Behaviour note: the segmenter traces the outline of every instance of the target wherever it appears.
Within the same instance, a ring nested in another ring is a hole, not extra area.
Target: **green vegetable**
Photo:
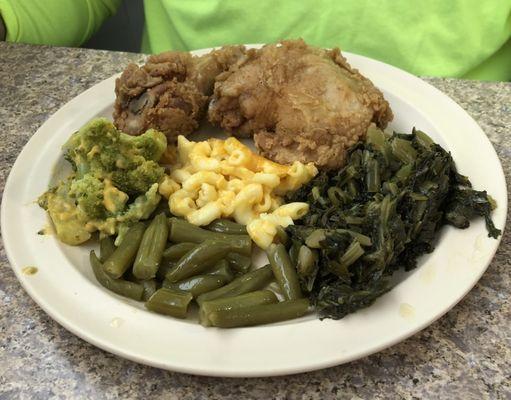
[[[166,148],[167,143],[165,135],[152,129],[139,136],[131,136],[118,131],[110,121],[102,118],[98,118],[91,121],[70,137],[63,147],[65,159],[71,163],[79,179],[89,174],[111,179],[115,186],[120,190],[130,195],[143,193],[147,191],[152,184],[159,181],[163,174],[163,169],[156,163],[161,157]]]
[[[433,251],[438,231],[445,223],[464,229],[474,217],[481,216],[485,218],[489,236],[497,238],[501,233],[492,223],[491,212],[495,205],[486,192],[472,189],[469,180],[458,173],[451,155],[422,132],[414,130],[411,135],[399,134],[387,135],[373,126],[368,129],[366,142],[357,144],[350,149],[346,164],[340,171],[322,172],[307,184],[288,196],[285,202],[304,201],[310,204],[310,212],[286,230],[293,244],[291,248],[292,258],[297,260],[297,270],[302,289],[323,317],[339,318],[368,305],[391,288],[390,276],[401,267],[407,270],[414,268],[419,255]],[[297,244],[316,252],[315,262],[306,248],[297,254]]]
[[[151,279],[155,277],[161,260],[168,235],[168,228],[167,219],[164,213],[161,213],[153,219],[144,233],[137,253],[133,267],[133,273],[136,278],[143,280]]]
[[[251,257],[241,255],[240,253],[231,252],[225,257],[228,262],[230,267],[235,271],[241,273],[245,273],[249,271],[252,265],[252,261]]]
[[[190,293],[166,288],[162,288],[158,290],[146,301],[145,305],[148,310],[158,313],[172,316],[178,318],[186,318],[188,306],[192,299],[192,294]]]
[[[140,301],[142,299],[144,288],[139,284],[119,279],[113,279],[104,271],[100,261],[93,250],[92,252],[91,250],[89,260],[94,274],[98,282],[107,289],[113,292],[125,297]]]
[[[295,268],[292,264],[288,254],[283,244],[271,244],[266,252],[276,280],[279,285],[286,300],[294,300],[303,297],[301,291],[298,276]]]
[[[156,278],[160,281],[164,280],[167,273],[174,267],[176,263],[175,262],[171,262],[164,259],[163,259],[160,265],[156,274]]]
[[[204,272],[219,261],[226,256],[229,251],[232,251],[232,246],[226,242],[216,242],[212,240],[207,240],[187,253],[177,262],[173,268],[166,273],[165,278],[171,282],[177,282],[181,280]]]
[[[115,279],[120,278],[129,267],[131,267],[135,258],[146,227],[143,223],[139,222],[130,228],[125,239],[105,261],[104,266],[106,273]]]
[[[276,303],[279,301],[276,296],[272,291],[266,290],[260,290],[233,297],[221,298],[203,302],[199,311],[199,322],[204,326],[211,326],[211,322],[209,318],[212,312],[238,309],[253,306]]]
[[[279,243],[285,246],[287,246],[289,242],[289,238],[285,230],[285,229],[278,225],[276,227],[276,234],[274,239],[274,243]]]
[[[235,279],[230,283],[220,288],[199,296],[197,302],[200,306],[203,302],[226,297],[232,297],[260,289],[269,283],[269,282],[273,276],[272,270],[270,265],[265,266],[245,274]]]
[[[220,233],[229,234],[233,234],[246,235],[247,233],[246,226],[237,223],[226,219],[217,219],[207,226],[208,230]]]
[[[147,280],[142,280],[137,282],[142,285],[143,289],[144,289],[142,299],[143,301],[147,301],[157,290],[159,286],[159,285],[155,279],[151,279]]]
[[[177,261],[184,255],[191,250],[197,246],[198,244],[187,242],[180,243],[174,244],[167,248],[163,253],[163,258],[170,261]]]
[[[338,274],[340,275],[344,274],[347,269],[351,265],[359,259],[364,253],[364,251],[358,241],[354,240],[349,246],[339,260],[339,263],[333,264],[331,269],[334,274]]]
[[[142,286],[143,290],[142,301],[147,301],[161,285],[155,279],[143,280],[138,279],[133,275],[132,271],[128,271],[124,276],[126,280],[136,283]]]
[[[306,245],[302,245],[299,249],[297,256],[297,260],[296,265],[297,273],[300,280],[301,285],[307,292],[311,291],[318,269],[318,258],[317,251],[309,249]]]
[[[117,247],[123,240],[125,234],[131,225],[138,221],[148,219],[153,211],[159,204],[161,197],[158,193],[158,184],[154,183],[145,194],[138,196],[133,203],[130,203],[124,213],[114,218],[108,218],[104,223],[100,221],[97,225],[99,230],[106,229],[111,229],[113,225],[111,224],[117,224],[116,227],[118,234],[115,243]]]
[[[106,119],[99,118],[91,121],[70,137],[63,147],[64,156],[73,168],[73,173],[66,179],[39,197],[39,205],[48,212],[55,226],[57,235],[62,242],[73,245],[82,243],[90,238],[92,232],[97,230],[106,235],[112,235],[142,219],[148,218],[159,202],[161,197],[158,193],[158,184],[164,173],[164,169],[157,164],[166,147],[166,136],[152,129],[139,136],[130,136],[120,132]]]
[[[467,228],[470,224],[470,220],[478,216],[485,218],[486,224],[488,231],[488,236],[496,238],[501,234],[501,231],[495,227],[491,218],[491,212],[495,206],[494,201],[485,191],[477,191],[465,186],[453,191],[447,201],[444,219],[446,223],[461,229]]]
[[[215,275],[223,277],[226,282],[231,282],[234,278],[233,274],[229,266],[229,264],[227,260],[222,260],[218,263],[211,269],[206,272],[209,275]],[[232,253],[235,254],[237,253]]]
[[[206,293],[223,286],[228,282],[224,277],[217,275],[209,275],[197,275],[183,280],[175,283],[173,283],[167,280],[163,280],[163,287],[179,290],[191,293],[194,298],[204,293]]]
[[[58,239],[64,243],[71,245],[77,245],[83,243],[91,238],[91,232],[86,226],[90,218],[82,208],[78,207],[75,199],[69,196],[72,180],[72,176],[57,186],[50,189],[38,198],[38,205],[47,211],[52,221]]]
[[[113,238],[110,236],[106,236],[100,240],[100,258],[101,262],[103,262],[114,252],[116,248],[115,247]]]
[[[298,262],[298,257],[301,246],[302,246],[300,242],[296,241],[294,241],[291,245],[291,246],[289,250],[289,254],[292,265],[293,265],[297,266]]]
[[[268,304],[222,310],[216,311],[212,311],[208,316],[209,322],[214,326],[222,328],[228,328],[266,324],[273,323],[300,317],[306,314],[309,310],[309,301],[306,299],[295,299],[273,304]]]
[[[230,244],[234,251],[247,256],[251,256],[252,243],[250,237],[247,235],[243,235],[225,234],[216,232],[212,232],[191,224],[182,219],[174,218],[170,218],[170,224],[169,239],[175,243],[184,242],[201,243],[206,240],[212,240],[226,242]]]

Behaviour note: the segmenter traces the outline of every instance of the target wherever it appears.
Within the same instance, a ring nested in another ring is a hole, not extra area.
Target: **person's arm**
[[[7,0],[0,0],[0,20],[3,19],[5,30],[5,41],[20,42],[36,44],[45,44],[65,46],[77,46],[83,43],[99,28],[105,19],[114,14],[122,0]]]

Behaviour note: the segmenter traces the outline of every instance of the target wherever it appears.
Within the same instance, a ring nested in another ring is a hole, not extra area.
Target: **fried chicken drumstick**
[[[171,143],[179,134],[186,135],[197,129],[206,109],[209,97],[212,93],[215,79],[218,75],[244,58],[245,50],[244,46],[228,46],[210,53],[201,57],[193,56],[186,52],[167,52],[149,57],[145,65],[141,67],[135,64],[129,64],[122,74],[116,81],[115,89],[116,97],[113,116],[116,127],[125,132],[132,135],[138,135],[150,128],[155,128],[165,133]]]
[[[248,56],[243,62],[230,68],[228,72],[219,75],[215,84],[214,94],[210,102],[208,115],[211,122],[236,136],[253,137],[256,145],[265,156],[277,162],[286,164],[298,160],[302,162],[314,162],[319,168],[332,169],[343,165],[347,148],[364,136],[372,121],[383,129],[393,116],[388,103],[378,89],[367,79],[349,65],[338,49],[326,50],[308,46],[303,40],[294,40],[266,46],[256,51],[249,51]]]

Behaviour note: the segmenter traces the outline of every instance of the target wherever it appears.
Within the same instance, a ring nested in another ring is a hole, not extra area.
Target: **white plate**
[[[488,238],[482,219],[476,220],[467,231],[444,227],[435,252],[421,259],[419,268],[399,277],[400,283],[370,307],[350,315],[340,321],[316,319],[312,316],[279,324],[228,330],[204,328],[193,321],[183,321],[146,312],[141,305],[108,292],[97,283],[88,264],[88,248],[64,246],[52,236],[41,236],[36,233],[47,224],[47,217],[34,201],[46,190],[56,167],[62,163],[60,147],[71,133],[96,116],[111,116],[114,101],[114,76],[94,86],[69,102],[44,123],[23,149],[15,163],[5,186],[1,214],[4,245],[13,269],[26,291],[50,316],[76,335],[105,350],[138,362],[166,369],[202,375],[249,377],[296,373],[341,364],[373,353],[395,344],[422,329],[447,312],[474,286],[489,264],[500,241]],[[345,53],[350,63],[368,77],[383,91],[395,114],[391,128],[408,133],[413,126],[425,131],[451,152],[461,173],[468,175],[477,189],[486,189],[497,201],[498,207],[493,216],[497,228],[503,228],[506,219],[507,199],[504,175],[496,154],[488,139],[476,123],[450,98],[418,78],[391,66],[361,56]],[[21,269],[26,266],[35,266],[39,269],[35,275],[24,275]]]

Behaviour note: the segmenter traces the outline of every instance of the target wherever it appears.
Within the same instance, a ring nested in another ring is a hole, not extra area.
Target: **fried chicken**
[[[115,89],[116,97],[113,116],[116,127],[124,132],[133,135],[138,135],[150,128],[158,129],[167,135],[169,142],[173,142],[177,136],[181,134],[186,135],[198,128],[200,120],[204,115],[209,97],[212,93],[214,81],[217,75],[225,71],[244,57],[245,51],[244,46],[228,46],[210,53],[201,57],[193,56],[186,52],[167,52],[149,57],[145,65],[140,67],[135,64],[129,64],[122,74],[116,81]]]
[[[314,162],[319,168],[332,169],[343,165],[348,147],[354,144],[364,136],[372,121],[383,129],[393,116],[388,103],[378,89],[367,79],[349,65],[338,49],[326,50],[308,46],[303,40],[294,40],[266,46],[259,50],[250,50],[244,60],[218,76],[208,111],[209,121],[236,136],[249,137],[253,135],[255,143],[264,156],[280,163],[287,164],[297,160],[304,162]]]

